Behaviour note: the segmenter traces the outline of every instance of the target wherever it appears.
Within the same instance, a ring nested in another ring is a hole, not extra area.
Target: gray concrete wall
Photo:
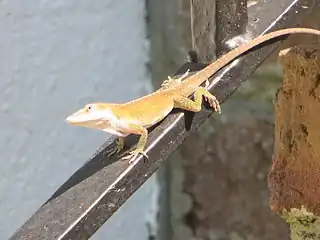
[[[146,39],[144,16],[145,7],[143,0],[106,0],[90,1],[78,0],[34,1],[12,0],[0,2],[0,150],[1,156],[0,179],[0,239],[6,239],[78,168],[88,159],[91,155],[108,137],[105,133],[67,125],[64,121],[66,116],[89,101],[110,101],[123,102],[151,91],[151,85],[146,65],[149,48]],[[125,239],[147,239],[146,221],[152,220],[156,211],[156,195],[155,180],[151,179],[139,192],[128,201],[124,206],[93,238],[118,240]],[[133,218],[138,213],[141,218]]]

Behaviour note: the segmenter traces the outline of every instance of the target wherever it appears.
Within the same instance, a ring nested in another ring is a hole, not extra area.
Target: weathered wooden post
[[[284,78],[282,87],[278,90],[275,102],[275,144],[273,162],[268,181],[271,195],[270,204],[272,210],[280,214],[286,222],[290,224],[292,240],[303,239],[313,240],[314,239],[320,239],[320,124],[320,50],[312,47],[293,47],[280,52],[280,61],[284,69]]]

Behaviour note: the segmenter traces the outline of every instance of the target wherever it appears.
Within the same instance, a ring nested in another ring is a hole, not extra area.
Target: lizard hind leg
[[[189,75],[190,70],[188,69],[183,75],[178,78],[175,79],[170,77],[169,75],[168,78],[168,79],[164,81],[161,85],[161,89],[167,89],[171,87],[175,86],[181,83],[182,80]]]
[[[203,98],[209,103],[212,108],[220,114],[221,112],[220,104],[219,103],[215,96],[210,93],[206,88],[202,87],[198,87],[195,92],[194,95],[194,100],[188,99],[190,98],[180,96],[176,96],[174,99],[174,108],[177,108],[194,112],[198,112],[201,111],[202,102]]]

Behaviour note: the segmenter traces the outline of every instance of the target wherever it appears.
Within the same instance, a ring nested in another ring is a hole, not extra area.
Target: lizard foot
[[[188,69],[183,75],[178,78],[174,79],[169,76],[168,75],[168,79],[164,81],[161,85],[162,90],[163,89],[166,89],[174,86],[180,84],[183,79],[189,75],[190,69]]]
[[[148,158],[147,154],[143,151],[141,149],[137,149],[135,150],[134,150],[130,152],[129,153],[128,155],[122,158],[122,160],[125,160],[130,159],[129,164],[132,164],[136,159],[139,155],[143,155],[146,158]]]
[[[114,155],[115,154],[117,154],[123,149],[124,145],[124,140],[122,138],[118,138],[116,142],[116,146],[108,152],[107,151],[107,156],[110,157]]]
[[[206,96],[205,94],[204,98],[214,110],[220,114],[221,114],[221,108],[219,103],[215,96],[211,95],[213,96]]]

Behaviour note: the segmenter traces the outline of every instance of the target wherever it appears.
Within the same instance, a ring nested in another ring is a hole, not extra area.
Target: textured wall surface
[[[66,116],[89,101],[112,101],[123,102],[151,91],[149,76],[145,65],[148,60],[148,50],[144,22],[144,0],[100,0],[92,2],[81,0],[32,1],[14,0],[2,0],[0,4],[0,148],[1,157],[0,178],[0,239],[7,239],[72,173],[84,163],[87,159],[105,140],[109,136],[101,132],[69,126],[64,121]],[[133,239],[146,239],[147,230],[145,217],[132,219],[138,210],[140,216],[152,216],[154,209],[153,200],[155,195],[154,181],[152,178],[106,225],[95,235],[94,239],[127,239],[128,234]],[[130,84],[127,90],[123,87]],[[147,203],[142,199],[148,199]]]

